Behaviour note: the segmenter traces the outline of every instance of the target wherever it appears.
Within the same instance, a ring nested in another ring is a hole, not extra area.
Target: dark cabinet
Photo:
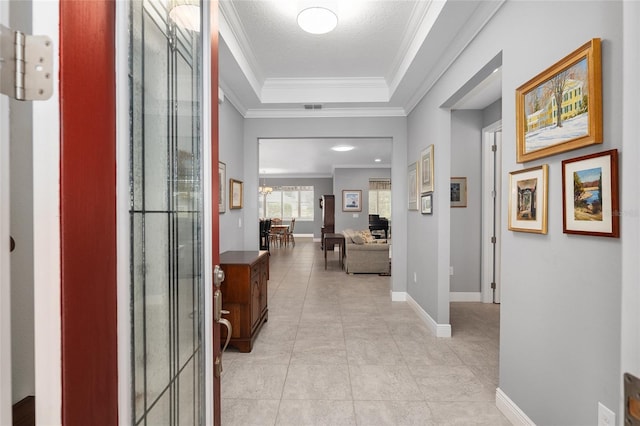
[[[324,239],[324,234],[330,234],[335,232],[335,195],[323,195],[321,199],[322,203],[322,220],[323,224],[321,230],[321,249],[323,249]]]
[[[221,285],[223,308],[230,313],[224,316],[232,323],[232,334],[229,344],[237,348],[242,352],[250,352],[254,341],[257,336],[262,325],[268,318],[268,303],[269,253],[265,251],[230,251],[220,254],[220,265],[225,273],[225,279]],[[222,329],[222,340],[226,339],[226,330]]]

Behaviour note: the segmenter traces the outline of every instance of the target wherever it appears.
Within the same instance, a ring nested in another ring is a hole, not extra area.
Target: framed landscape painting
[[[595,38],[573,52],[523,85],[516,89],[516,128],[517,162],[521,163],[590,145],[602,143],[602,97],[601,46],[600,39]]]
[[[467,207],[467,177],[452,177],[450,185],[450,195],[451,207]]]
[[[527,232],[543,234],[547,234],[548,170],[547,164],[510,173],[509,182],[510,187],[509,196],[508,213],[509,217],[508,222],[508,229],[514,231]]]
[[[618,163],[616,149],[562,161],[563,197],[563,232],[569,234],[576,234],[611,237],[619,237]]]
[[[343,190],[342,192],[343,198],[342,211],[348,212],[350,211],[354,212],[358,212],[362,211],[362,190]]]

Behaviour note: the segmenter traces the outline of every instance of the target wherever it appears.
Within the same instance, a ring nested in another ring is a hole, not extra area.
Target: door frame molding
[[[130,133],[129,111],[130,107],[129,74],[129,2],[117,1],[116,6],[116,45],[115,49],[116,67],[116,180],[117,190],[116,210],[117,232],[117,308],[118,324],[117,328],[118,358],[118,423],[122,426],[130,425],[133,414],[131,346],[131,317],[130,312],[131,294],[130,290],[131,282],[131,266],[130,239],[131,233],[129,217],[129,194],[130,190],[129,173],[130,155],[129,151]]]
[[[483,303],[492,303],[493,299],[493,294],[491,286],[493,265],[492,264],[493,258],[489,255],[493,248],[490,240],[493,232],[493,211],[492,206],[488,203],[482,203],[482,229],[481,296]],[[492,152],[488,149],[491,145],[492,141],[488,140],[489,137],[502,129],[502,119],[482,129],[482,200],[491,199],[493,172],[493,157]],[[499,302],[500,252],[501,206],[501,142],[497,142],[497,146],[495,166],[496,196],[496,208],[495,212],[496,216],[496,262],[495,266],[496,274],[496,301]]]
[[[12,378],[11,351],[11,301],[10,258],[8,242],[10,234],[10,172],[9,168],[10,162],[10,151],[9,142],[10,138],[9,125],[9,100],[8,96],[0,94],[0,239],[1,243],[0,256],[0,424],[11,424],[12,414]],[[0,2],[0,24],[9,27],[9,2]]]
[[[60,424],[62,420],[62,382],[61,281],[60,170],[61,121],[59,87],[60,65],[60,5],[58,0],[39,3],[32,11],[32,30],[34,34],[46,34],[53,40],[53,74],[55,78],[52,97],[46,101],[33,102],[33,163],[34,175],[33,179],[34,267],[34,319],[36,416],[39,424]]]

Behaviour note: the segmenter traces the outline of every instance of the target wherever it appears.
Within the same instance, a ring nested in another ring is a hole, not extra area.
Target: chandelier
[[[259,186],[259,194],[265,196],[273,192],[273,188],[269,186],[266,185],[266,182],[263,178],[263,185]]]

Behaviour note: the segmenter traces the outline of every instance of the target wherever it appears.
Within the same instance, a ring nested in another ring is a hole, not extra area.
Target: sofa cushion
[[[352,242],[356,244],[364,244],[366,241],[364,236],[360,233],[356,233],[351,236],[351,238]]]

